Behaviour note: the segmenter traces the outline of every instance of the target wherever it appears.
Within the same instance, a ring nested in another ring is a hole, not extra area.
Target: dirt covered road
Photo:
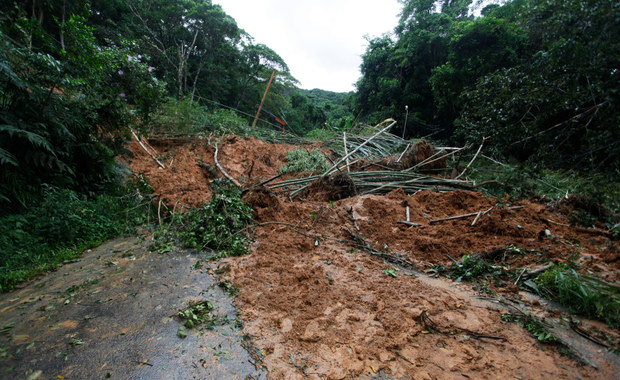
[[[190,268],[196,259],[188,255],[186,269],[175,272],[179,283],[186,283],[194,296],[213,282],[201,283],[211,272],[240,289],[234,301],[244,328],[241,333],[248,337],[250,361],[266,369],[273,379],[417,378],[421,379],[518,378],[615,379],[620,371],[619,357],[608,348],[617,350],[620,333],[601,322],[572,317],[561,306],[540,298],[501,277],[487,283],[460,283],[437,274],[466,255],[484,258],[499,268],[527,272],[555,263],[572,263],[579,272],[618,284],[620,264],[618,246],[602,228],[571,227],[570,206],[487,198],[479,192],[457,190],[443,193],[427,190],[408,195],[400,188],[384,195],[355,195],[336,201],[322,201],[312,194],[292,200],[285,194],[261,186],[248,192],[243,199],[254,208],[251,255],[208,263],[200,275]],[[246,189],[276,175],[292,146],[233,136],[220,139],[150,139],[147,150],[135,143],[123,160],[135,174],[144,177],[162,201],[162,215],[200,205],[211,198],[210,180],[223,176],[222,168]],[[505,316],[536,317],[557,339],[554,344],[534,334]],[[156,296],[161,287],[158,281],[142,283],[141,294]],[[215,354],[194,335],[198,346],[185,348],[193,355]],[[157,300],[163,308],[178,309],[187,296],[172,300]],[[169,324],[167,341],[176,342],[176,330]],[[163,372],[160,366],[138,369]],[[35,362],[19,367],[35,370]],[[412,226],[400,223],[407,218],[407,209]],[[453,219],[448,218],[468,214],[478,216]],[[219,169],[214,160],[217,143]],[[72,339],[70,329],[63,340]],[[22,352],[29,352],[25,339]],[[153,360],[145,356],[133,361]],[[68,349],[79,352],[77,345]]]
[[[245,200],[254,207],[256,227],[250,256],[229,259],[219,265],[226,278],[241,289],[236,301],[245,328],[256,348],[253,356],[264,364],[273,378],[347,378],[385,376],[396,378],[615,378],[620,368],[617,356],[577,335],[561,324],[563,312],[550,303],[507,283],[491,289],[482,289],[444,279],[431,279],[425,271],[437,265],[447,266],[465,255],[493,253],[502,257],[486,257],[508,267],[536,269],[550,262],[577,262],[580,270],[615,283],[619,278],[618,246],[602,230],[571,227],[568,213],[557,207],[525,201],[511,204],[508,199],[490,199],[477,192],[458,191],[443,193],[423,191],[411,196],[398,189],[386,195],[359,195],[334,202],[293,200],[263,188],[246,195]],[[135,172],[144,172],[156,192],[170,205],[184,203],[190,206],[209,200],[208,179],[223,175],[215,168],[213,142],[152,140],[155,149],[168,157],[171,167],[160,169],[141,149],[133,148],[134,158],[129,162]],[[276,175],[293,146],[269,144],[261,140],[232,137],[219,141],[219,164],[245,188]],[[520,325],[502,320],[502,315],[516,310],[540,317],[576,354],[572,356],[561,346],[542,344]],[[602,333],[617,343],[618,332],[597,321],[583,321],[584,326]],[[474,218],[429,222],[433,220],[490,210],[472,222]],[[406,218],[407,207],[416,228],[399,223]],[[392,260],[373,256],[372,252],[385,252]],[[321,199],[308,194],[307,199]]]

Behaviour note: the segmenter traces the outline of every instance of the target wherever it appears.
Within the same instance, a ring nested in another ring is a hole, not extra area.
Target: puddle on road
[[[159,379],[224,378],[230,379],[265,378],[256,369],[250,356],[242,346],[242,332],[235,325],[236,314],[230,297],[221,290],[204,266],[195,264],[205,256],[178,252],[165,254],[149,253],[136,238],[112,240],[84,254],[78,262],[70,263],[14,292],[0,295],[0,378],[67,378]],[[175,316],[179,310],[187,308],[189,301],[211,301],[214,314],[221,322],[211,330],[186,329],[187,337],[183,339],[177,335],[182,324]]]

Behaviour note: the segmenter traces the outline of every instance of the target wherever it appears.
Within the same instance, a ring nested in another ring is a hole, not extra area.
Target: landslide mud
[[[253,345],[252,360],[264,365],[273,379],[414,378],[427,379],[478,378],[578,378],[615,379],[620,370],[616,355],[569,332],[562,323],[563,311],[512,286],[497,288],[495,297],[479,294],[468,285],[429,277],[422,272],[434,265],[447,265],[467,254],[490,254],[514,245],[524,253],[488,258],[512,267],[536,269],[550,262],[575,262],[580,271],[616,283],[619,279],[619,249],[604,230],[572,227],[568,215],[543,204],[526,201],[511,203],[506,199],[492,199],[475,192],[456,191],[447,193],[423,191],[411,196],[398,189],[386,195],[356,195],[330,203],[311,196],[293,201],[264,187],[247,194],[245,200],[253,206],[256,226],[250,256],[227,259],[219,265],[224,278],[241,288],[235,302],[244,325],[243,331]],[[210,180],[221,175],[213,165],[214,141],[151,141],[167,168],[163,169],[137,145],[132,147],[133,156],[125,159],[135,173],[143,173],[169,210],[200,205],[210,198]],[[246,187],[276,175],[291,145],[268,144],[259,140],[233,137],[220,141],[218,161],[226,171]],[[502,321],[501,313],[520,310],[548,320],[552,329],[579,350],[580,358],[564,355],[556,346],[544,345],[517,324]],[[416,271],[395,267],[361,249],[359,237],[370,247],[412,263]],[[617,341],[620,334],[598,322],[582,320],[584,326],[601,330]],[[483,211],[476,221],[470,218],[430,222],[434,220]],[[398,223],[406,218],[407,205],[410,210],[410,220],[420,225],[413,227]]]
[[[396,278],[389,274],[394,267],[356,248],[349,231],[355,232],[355,226],[348,210],[352,210],[362,235],[377,249],[400,253],[423,269],[426,264],[447,263],[449,253],[457,259],[465,253],[481,252],[510,244],[524,245],[532,249],[553,248],[550,254],[561,258],[570,252],[561,239],[585,238],[574,234],[555,240],[539,241],[537,228],[550,228],[544,224],[537,225],[536,221],[549,216],[542,206],[523,202],[523,209],[515,210],[498,209],[497,213],[490,213],[477,225],[471,226],[472,219],[429,225],[427,217],[438,218],[489,209],[496,202],[476,193],[457,192],[442,194],[422,192],[410,198],[399,190],[385,196],[358,196],[330,204],[305,201],[282,201],[257,209],[258,226],[251,256],[227,260],[232,268],[228,276],[241,290],[237,301],[247,332],[263,355],[262,360],[275,378],[302,376],[339,379],[377,376],[381,373],[398,378],[573,378],[613,378],[619,366],[601,356],[598,370],[582,365],[551,347],[543,347],[520,326],[502,321],[500,312],[475,302],[477,294],[452,291],[450,287],[434,286],[402,271],[396,271]],[[405,217],[404,201],[416,212],[411,220],[425,224],[419,228],[396,224]],[[533,266],[545,261],[534,254],[528,259]],[[608,276],[615,277],[618,270],[611,270]],[[495,338],[475,338],[478,334]],[[597,254],[584,248],[589,255]]]

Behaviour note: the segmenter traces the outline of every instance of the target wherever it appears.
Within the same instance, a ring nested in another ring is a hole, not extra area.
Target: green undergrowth
[[[156,232],[154,242],[149,249],[163,253],[172,250],[172,246],[176,243],[182,247],[200,250],[213,249],[216,253],[210,258],[215,259],[232,256],[240,256],[248,253],[249,239],[243,232],[252,220],[252,208],[244,203],[241,199],[241,189],[222,177],[211,182],[211,187],[213,192],[212,199],[201,207],[195,208],[185,213],[179,213],[172,215],[171,222]]]
[[[502,321],[516,323],[527,330],[529,332],[542,343],[551,344],[556,344],[561,345],[560,341],[546,328],[543,321],[530,315],[522,314],[516,314],[509,313],[501,315]]]
[[[77,258],[84,250],[98,245],[109,238],[134,231],[136,227],[147,223],[154,209],[150,197],[144,194],[150,190],[147,183],[139,176],[135,176],[124,185],[105,194],[85,196],[68,189],[61,189],[49,186],[45,187],[42,201],[19,214],[10,214],[0,217],[0,291],[4,292],[12,289],[19,283],[30,279],[36,275],[55,268],[64,261]]]
[[[505,262],[506,255],[526,255],[533,252],[509,245],[506,249],[496,250],[494,255],[464,255],[460,260],[456,260],[448,267],[441,265],[430,268],[426,272],[438,275],[442,275],[460,282],[470,282],[474,284],[474,289],[493,295],[495,289],[517,284],[527,290],[536,292],[543,297],[557,302],[566,307],[571,313],[593,319],[600,320],[615,328],[620,327],[620,287],[606,282],[594,277],[581,274],[574,269],[579,267],[573,260],[566,264],[555,264],[543,272],[531,276],[521,268],[514,268]]]
[[[559,200],[569,195],[579,194],[583,200],[575,205],[572,221],[574,225],[590,226],[597,220],[611,228],[620,222],[620,172],[595,173],[581,172],[574,170],[554,170],[538,168],[533,164],[522,163],[518,164],[501,164],[490,160],[484,157],[479,157],[476,162],[468,172],[468,176],[477,182],[496,181],[482,186],[482,191],[488,196],[502,199],[506,194],[512,199],[537,198],[549,201]],[[603,208],[607,210],[602,212]]]
[[[453,264],[447,267],[440,265],[430,268],[427,272],[435,274],[442,275],[460,282],[473,282],[475,289],[489,294],[493,294],[492,287],[500,287],[505,286],[518,277],[518,269],[512,268],[504,262],[496,264],[489,262],[489,259],[485,260],[481,255],[465,255],[459,260],[453,260]],[[507,248],[496,251],[504,257],[508,255],[523,255],[528,253],[526,251],[514,246],[508,246]]]
[[[211,133],[219,135],[230,134],[243,134],[249,127],[247,121],[237,115],[234,111],[225,109],[211,109],[190,100],[180,101],[173,99],[169,99],[166,103],[162,104],[154,116],[151,125],[151,133],[180,134],[190,134]]]
[[[581,275],[574,270],[563,265],[555,265],[537,277],[535,281],[539,294],[558,302],[568,308],[571,312],[591,318],[603,321],[612,327],[620,327],[620,288],[590,276]]]
[[[306,138],[307,138],[313,141],[325,141],[331,139],[340,138],[342,134],[338,132],[333,130],[319,129],[313,129],[306,133]]]
[[[316,149],[313,149],[309,151],[302,149],[293,149],[288,152],[286,158],[287,162],[279,168],[279,173],[289,173],[294,172],[298,173],[309,172],[314,172],[318,171],[323,172],[329,169],[330,165],[324,155]]]

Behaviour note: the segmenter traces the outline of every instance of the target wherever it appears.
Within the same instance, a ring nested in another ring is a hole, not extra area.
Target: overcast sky
[[[354,84],[360,77],[359,68],[367,43],[363,36],[377,37],[385,33],[391,33],[397,24],[401,6],[397,0],[266,0],[258,1],[236,0],[213,0],[213,3],[221,5],[224,11],[235,19],[238,25],[253,37],[256,43],[261,43],[270,47],[284,59],[294,77],[299,80],[301,88],[308,89],[318,88],[331,91],[342,92],[354,90]]]

